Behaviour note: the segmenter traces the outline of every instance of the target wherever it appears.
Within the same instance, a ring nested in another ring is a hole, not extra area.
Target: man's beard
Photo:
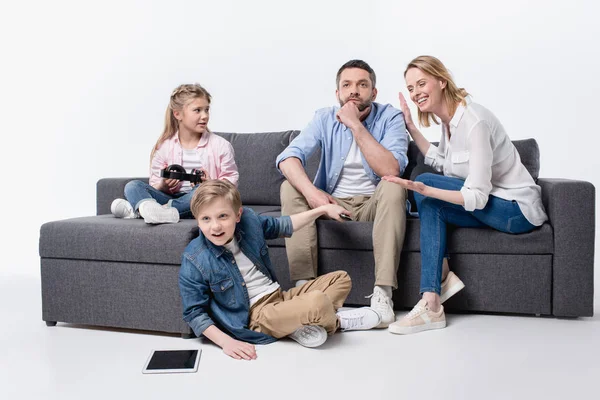
[[[357,107],[360,113],[361,112],[362,112],[372,105],[372,101],[370,100],[364,100],[366,101],[361,101],[357,103],[354,103]],[[339,100],[340,104],[341,108],[342,107],[347,103],[352,100],[352,98],[348,98],[345,102],[342,102],[342,100]]]

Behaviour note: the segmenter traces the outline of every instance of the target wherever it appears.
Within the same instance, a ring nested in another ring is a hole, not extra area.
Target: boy
[[[257,359],[254,344],[267,344],[287,335],[305,347],[317,347],[339,328],[343,330],[366,330],[377,326],[382,319],[377,312],[367,307],[335,313],[343,304],[351,288],[350,278],[346,272],[340,271],[327,274],[286,292],[282,291],[274,275],[265,240],[290,235],[322,215],[340,221],[340,213],[349,214],[345,209],[335,204],[330,204],[295,215],[279,217],[260,216],[248,208],[242,208],[240,195],[234,185],[224,180],[212,180],[204,183],[197,189],[191,201],[191,210],[197,221],[202,234],[188,245],[184,251],[179,277],[179,283],[183,305],[183,317],[197,336],[203,335],[222,348],[225,353],[235,359]]]

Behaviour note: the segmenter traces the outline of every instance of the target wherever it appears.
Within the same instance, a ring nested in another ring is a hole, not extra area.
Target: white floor
[[[28,276],[3,276],[0,282],[0,319],[4,325],[0,334],[0,399],[278,399],[401,399],[538,399],[599,398],[597,391],[600,374],[600,318],[564,319],[487,315],[448,315],[449,325],[446,329],[409,336],[396,336],[384,331],[338,333],[319,349],[307,349],[287,340],[258,348],[259,359],[251,362],[231,360],[215,346],[197,339],[184,340],[179,337],[146,332],[103,329],[62,324],[49,328],[41,321],[40,279]],[[181,348],[202,348],[202,354],[198,372],[191,374],[143,375],[141,369],[152,349],[176,349]]]

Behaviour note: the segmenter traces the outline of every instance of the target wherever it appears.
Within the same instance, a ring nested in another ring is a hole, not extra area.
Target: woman
[[[411,100],[417,105],[419,124],[428,128],[431,119],[436,124],[442,123],[442,135],[438,146],[431,144],[414,125],[409,108],[403,96],[399,94],[400,102],[408,131],[425,158],[425,163],[444,175],[427,173],[418,176],[414,182],[391,176],[382,178],[414,191],[420,219],[421,265],[421,299],[408,315],[388,327],[392,333],[405,334],[446,327],[446,321],[442,303],[465,286],[456,275],[449,271],[446,253],[447,225],[476,228],[489,227],[511,234],[530,232],[548,220],[541,199],[541,190],[522,163],[519,154],[498,119],[487,109],[473,101],[465,90],[456,86],[449,72],[437,57],[419,56],[409,63],[404,74]]]

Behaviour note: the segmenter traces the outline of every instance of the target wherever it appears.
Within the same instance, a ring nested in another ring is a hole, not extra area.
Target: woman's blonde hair
[[[241,200],[241,196],[236,186],[227,180],[214,179],[202,182],[193,195],[190,204],[190,209],[195,218],[197,219],[202,211],[203,207],[218,198],[222,198],[230,202],[234,211],[237,213],[242,204]]]
[[[198,98],[205,98],[210,105],[211,99],[211,95],[200,85],[196,83],[192,84],[183,84],[174,89],[170,97],[169,105],[166,110],[164,128],[162,133],[152,150],[150,158],[151,163],[155,153],[162,144],[165,141],[172,137],[178,130],[178,122],[173,113],[176,110],[182,110],[187,103]]]
[[[416,68],[426,73],[443,82],[446,82],[446,86],[442,90],[444,102],[445,101],[450,115],[453,116],[459,103],[466,105],[465,99],[468,95],[467,91],[463,88],[458,88],[453,80],[451,74],[440,60],[432,56],[425,55],[414,58],[408,65],[404,73],[404,78],[409,69]],[[434,114],[429,112],[422,112],[418,109],[418,118],[421,126],[430,127],[430,118],[435,124],[439,124],[439,122]]]

